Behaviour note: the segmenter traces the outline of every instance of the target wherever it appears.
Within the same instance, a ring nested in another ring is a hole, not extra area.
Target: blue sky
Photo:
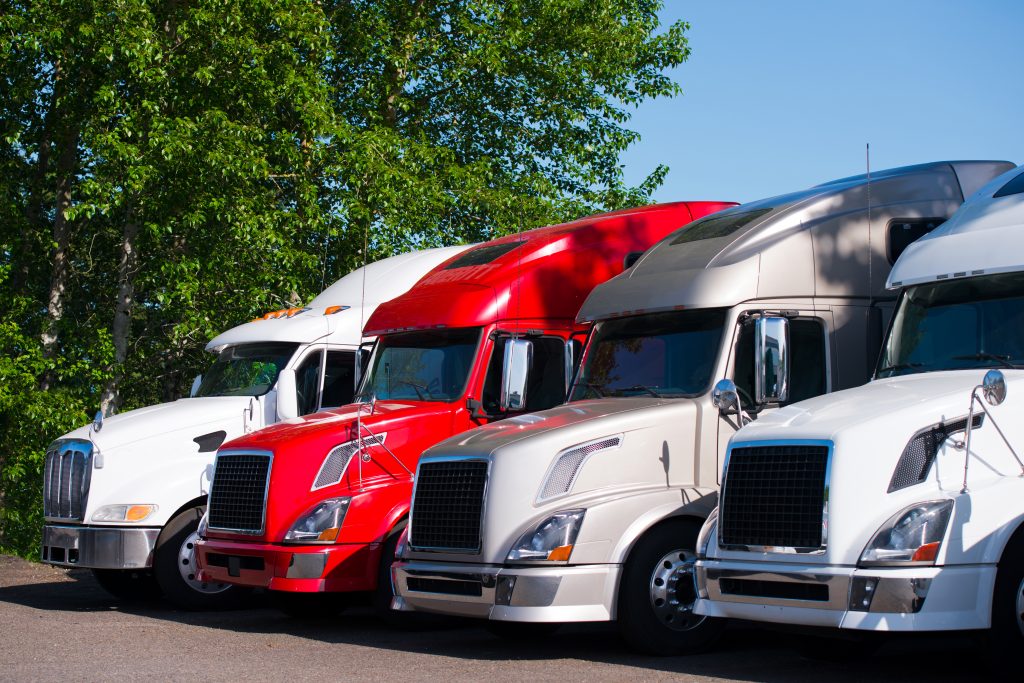
[[[675,98],[649,101],[634,111],[630,126],[644,137],[623,155],[627,182],[638,183],[660,161],[672,169],[655,198],[659,201],[712,199],[750,201],[865,171],[865,142],[871,143],[871,168],[880,169],[941,159],[1003,159],[1024,164],[1024,2],[1009,0],[904,0],[840,2],[757,2],[742,0],[706,0],[694,3],[666,0],[662,23],[683,19],[690,23],[691,58],[671,73],[685,93]]]

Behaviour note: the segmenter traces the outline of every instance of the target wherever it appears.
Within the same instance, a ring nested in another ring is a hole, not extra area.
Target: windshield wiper
[[[395,380],[396,383],[406,385],[412,387],[415,391],[420,401],[427,401],[427,395],[431,393],[427,386],[406,380]],[[428,393],[424,395],[424,391]]]
[[[592,391],[600,398],[606,397],[606,393],[602,390],[606,385],[601,385],[594,383],[585,382],[581,382],[577,384],[586,388]]]
[[[654,397],[662,398],[663,396],[652,388],[644,385],[633,385],[633,386],[617,390],[620,392],[631,391],[641,391],[645,392]]]
[[[951,357],[952,360],[978,360],[983,361],[987,360],[996,362],[1009,369],[1018,369],[1022,367],[1021,365],[1012,363],[1010,355],[1003,355],[984,352],[979,353],[955,356]]]
[[[886,372],[892,372],[921,367],[925,364],[918,362],[913,363],[899,363],[881,368],[876,372],[879,374]]]

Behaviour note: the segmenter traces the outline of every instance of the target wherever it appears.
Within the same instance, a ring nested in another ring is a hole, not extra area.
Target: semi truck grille
[[[817,549],[825,546],[824,528],[826,492],[826,477],[829,449],[826,445],[779,445],[732,448],[720,503],[720,545]]]
[[[271,464],[271,456],[266,454],[238,453],[222,453],[217,456],[208,507],[210,528],[253,534],[263,533],[267,490]]]
[[[76,440],[62,440],[56,442],[46,454],[44,469],[44,514],[47,519],[74,521],[83,521],[91,477],[93,446],[91,442]]]
[[[421,463],[417,477],[411,520],[410,543],[414,548],[476,552],[480,547],[480,531],[484,492],[487,478],[488,462],[479,460],[455,460]]]

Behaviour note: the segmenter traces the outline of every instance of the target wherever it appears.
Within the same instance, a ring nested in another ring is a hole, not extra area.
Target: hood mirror
[[[99,433],[103,426],[103,413],[101,410],[96,412],[94,419],[92,423],[92,428],[95,433]]]
[[[504,353],[501,391],[499,401],[499,406],[502,411],[520,411],[526,409],[526,399],[527,382],[532,361],[532,342],[524,339],[510,338],[505,345]]]
[[[192,383],[189,396],[191,397],[195,397],[201,385],[202,381],[202,374],[198,374],[194,379]]]
[[[1005,400],[1007,391],[1004,375],[1000,370],[988,370],[983,379],[982,386],[982,393],[986,401],[993,406],[998,406]]]
[[[765,317],[755,319],[754,341],[755,353],[755,399],[758,404],[771,403],[781,403],[787,401],[789,390],[789,332],[788,319],[781,317]]]
[[[735,409],[738,412],[740,408],[739,398],[737,388],[734,382],[729,379],[722,379],[717,382],[713,388],[711,397],[713,405],[720,411],[727,412],[731,409]]]

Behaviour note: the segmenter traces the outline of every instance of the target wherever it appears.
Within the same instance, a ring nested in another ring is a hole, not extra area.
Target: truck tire
[[[150,570],[92,569],[93,575],[101,587],[107,592],[118,599],[129,602],[152,600],[157,599],[160,595],[160,590]]]
[[[699,528],[695,522],[680,520],[663,523],[648,531],[635,545],[626,561],[620,582],[617,605],[617,625],[622,636],[635,650],[648,654],[663,656],[699,653],[712,646],[724,627],[726,621],[694,614],[692,609],[696,596],[694,569],[696,557],[694,550]]]
[[[236,604],[244,592],[241,588],[224,583],[202,582],[196,579],[197,570],[194,544],[198,538],[197,527],[205,511],[205,506],[197,506],[186,510],[175,517],[166,525],[157,542],[154,554],[153,573],[165,598],[177,607],[192,611],[222,609]]]
[[[1017,667],[1016,660],[1010,653],[1018,651],[1024,643],[1024,537],[1019,530],[1004,550],[998,564],[997,573],[993,594],[991,617],[991,626],[985,638],[989,666],[999,671],[1006,667]]]

